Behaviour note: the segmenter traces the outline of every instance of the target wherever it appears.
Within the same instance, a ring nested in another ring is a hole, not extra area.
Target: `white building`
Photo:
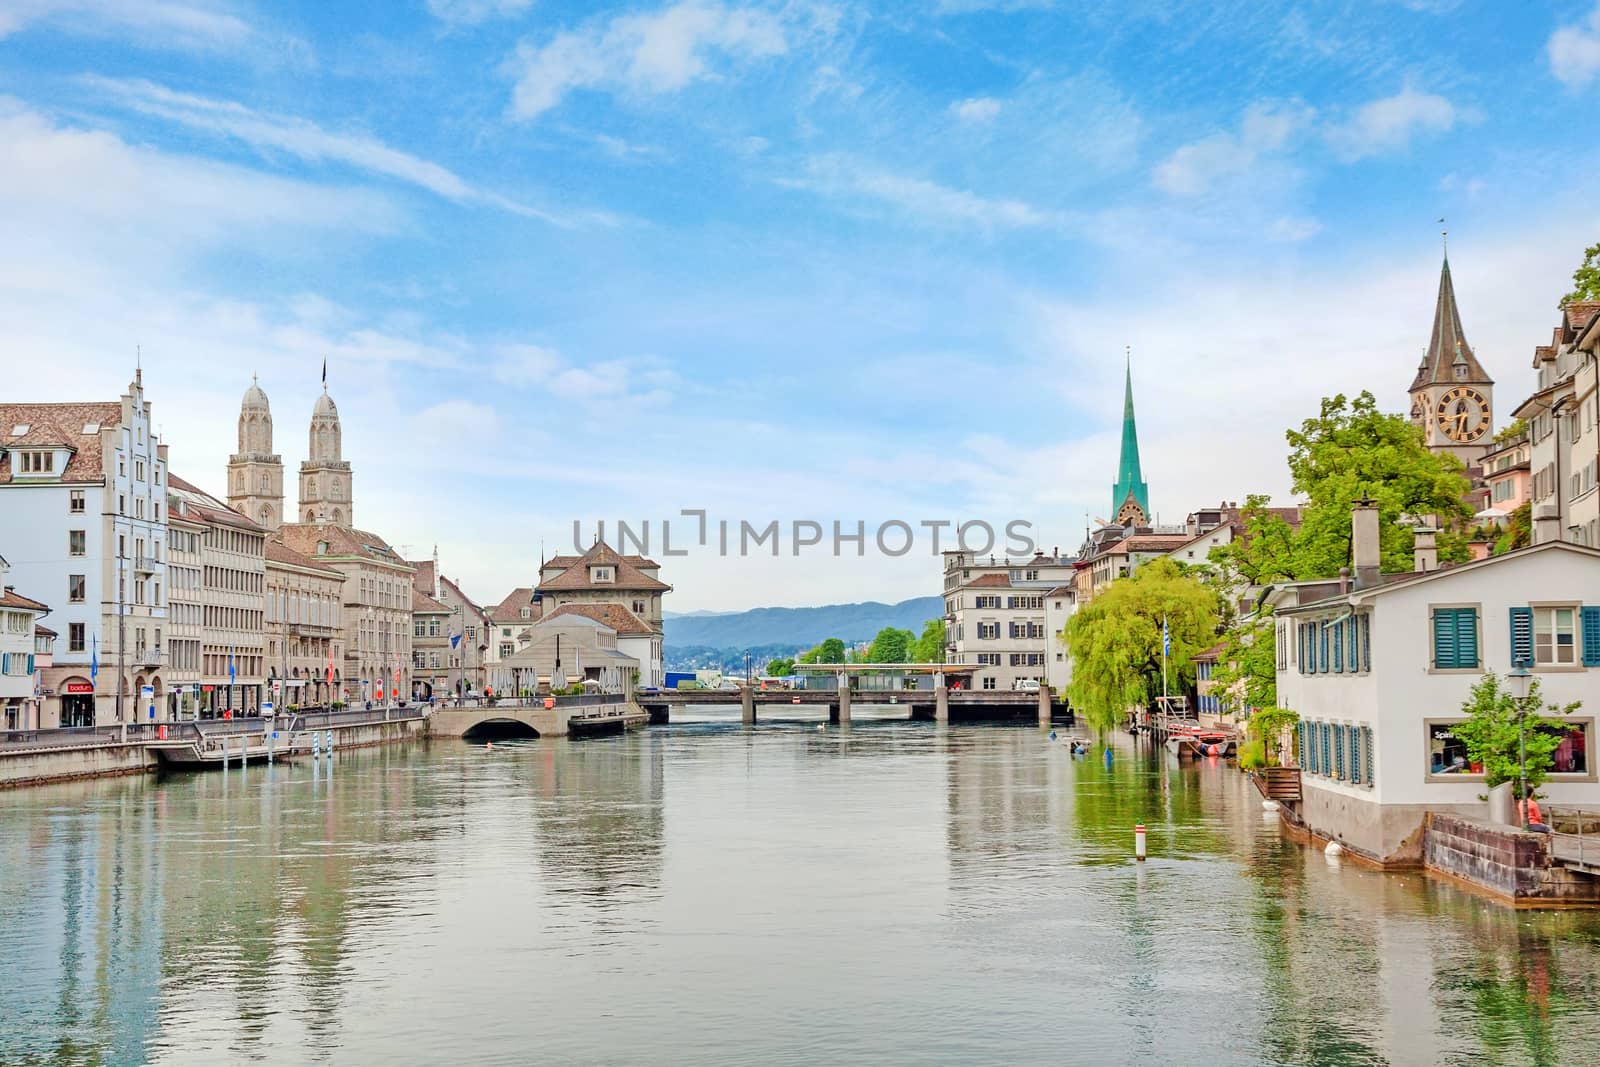
[[[556,556],[544,562],[533,598],[533,607],[539,617],[548,618],[567,605],[602,611],[592,616],[614,629],[619,638],[638,653],[639,687],[659,687],[664,683],[663,654],[663,597],[672,587],[659,579],[659,564],[645,556],[619,554],[603,542],[599,541],[580,557]]]
[[[1600,301],[1572,302],[1563,309],[1550,344],[1535,347],[1532,365],[1536,373],[1536,390],[1514,413],[1529,426],[1531,482],[1530,487],[1535,541],[1562,539],[1600,548],[1600,395],[1597,359],[1600,355]]]
[[[1556,541],[1455,567],[1377,576],[1377,512],[1357,515],[1357,581],[1307,582],[1271,587],[1266,599],[1277,611],[1277,689],[1280,704],[1298,712],[1303,801],[1300,816],[1309,829],[1375,861],[1415,863],[1420,855],[1422,822],[1428,810],[1483,815],[1485,786],[1452,733],[1471,689],[1488,671],[1504,676],[1525,656],[1547,703],[1583,701],[1558,752],[1556,769],[1540,792],[1552,805],[1600,807],[1596,770],[1595,717],[1600,708],[1600,551]]]
[[[38,664],[36,660],[38,623],[49,611],[47,605],[17,593],[9,582],[9,564],[0,556],[0,729],[28,729],[38,727]]]
[[[1072,660],[1065,636],[1065,629],[1077,607],[1075,586],[1069,583],[1054,587],[1045,593],[1046,679],[1048,686],[1058,694],[1063,694],[1072,681]]]
[[[1007,691],[1026,679],[1054,685],[1048,672],[1058,651],[1066,664],[1066,652],[1053,637],[1047,617],[1047,595],[1072,582],[1075,570],[1072,558],[1039,554],[1032,557],[1015,559],[958,552],[943,553],[946,642],[946,663],[978,666],[973,678],[974,688]],[[1065,615],[1065,608],[1049,613]]]
[[[42,727],[95,725],[132,720],[140,686],[150,685],[161,705],[166,691],[162,636],[167,614],[165,551],[166,448],[153,431],[151,406],[142,389],[142,373],[137,373],[126,394],[114,402],[47,404],[0,404],[0,524],[16,584],[53,604],[53,665],[43,671]]]

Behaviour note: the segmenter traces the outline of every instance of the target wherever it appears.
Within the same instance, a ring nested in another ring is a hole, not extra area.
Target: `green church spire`
[[[1131,349],[1127,355],[1124,409],[1118,477],[1113,489],[1112,515],[1117,522],[1139,524],[1149,521],[1148,487],[1142,477],[1131,380]]]

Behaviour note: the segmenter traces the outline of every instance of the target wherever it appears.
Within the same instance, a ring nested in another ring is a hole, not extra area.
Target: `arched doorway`
[[[81,676],[70,676],[62,680],[58,689],[59,715],[59,727],[89,727],[95,725],[95,686],[88,678]]]

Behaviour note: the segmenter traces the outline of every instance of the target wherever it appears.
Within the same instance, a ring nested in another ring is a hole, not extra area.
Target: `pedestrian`
[[[1542,817],[1542,811],[1539,805],[1534,792],[1530,791],[1526,800],[1519,803],[1519,814],[1524,815],[1523,822],[1527,830],[1538,833],[1549,834],[1553,832],[1551,827],[1545,823]]]

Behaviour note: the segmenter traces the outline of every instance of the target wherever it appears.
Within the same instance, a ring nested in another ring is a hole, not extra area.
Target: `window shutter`
[[[1321,741],[1322,745],[1321,758],[1322,773],[1326,776],[1331,772],[1331,750],[1332,734],[1331,724],[1321,723]]]
[[[11,653],[0,653],[0,675],[10,675],[10,663]]]
[[[1600,606],[1584,606],[1581,611],[1582,653],[1582,661],[1585,666],[1600,666]]]
[[[1344,669],[1343,623],[1336,623],[1331,625],[1331,640],[1333,659],[1332,668],[1334,672],[1342,674]]]
[[[1316,623],[1318,640],[1318,673],[1327,673],[1329,669],[1329,637],[1328,626],[1325,620],[1320,620]]]
[[[1362,740],[1366,769],[1366,785],[1371,788],[1375,783],[1375,759],[1373,749],[1373,735],[1370,727],[1362,727]]]
[[[31,677],[35,672],[35,661],[34,654],[29,653],[27,657],[27,672]]]
[[[1357,673],[1359,669],[1359,624],[1357,616],[1353,616],[1346,622],[1347,646],[1347,670],[1351,673]]]
[[[1510,612],[1510,630],[1512,663],[1513,667],[1519,665],[1533,666],[1533,612],[1531,607],[1511,607]]]
[[[1477,609],[1465,608],[1456,610],[1456,641],[1458,653],[1458,666],[1465,668],[1477,668],[1479,664]]]
[[[1349,781],[1353,784],[1360,784],[1362,780],[1362,764],[1361,741],[1364,727],[1351,727],[1349,735],[1347,759],[1349,770]]]
[[[1297,763],[1303,767],[1306,762],[1307,755],[1306,742],[1306,723],[1302,721],[1296,724]]]
[[[1451,669],[1459,666],[1455,609],[1434,609],[1433,617],[1434,668],[1439,669]]]
[[[1364,614],[1360,616],[1361,622],[1361,656],[1364,671],[1371,671],[1370,632],[1370,615]]]

